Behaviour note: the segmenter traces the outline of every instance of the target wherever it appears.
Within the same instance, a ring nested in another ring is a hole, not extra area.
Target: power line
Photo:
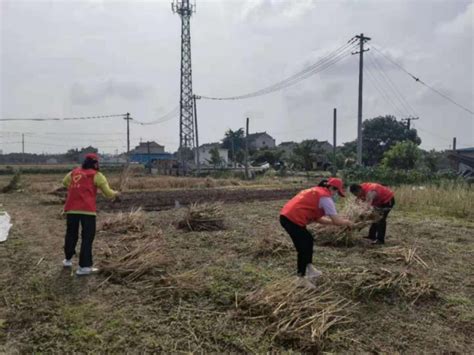
[[[462,109],[473,115],[474,115],[474,111],[470,109],[455,101],[455,100],[443,93],[429,85],[413,74],[411,73],[399,64],[386,55],[380,50],[375,47],[373,47],[376,51],[380,53],[385,59],[391,62],[391,63],[399,68],[417,82],[418,82],[431,90],[452,103]]]
[[[155,120],[147,122],[144,122],[135,120],[131,121],[136,124],[143,125],[152,125],[161,123],[169,121],[176,118],[178,115],[180,107],[181,106],[177,105],[170,111],[161,117]]]
[[[259,90],[245,94],[236,96],[224,97],[213,97],[200,95],[200,98],[212,100],[235,100],[251,98],[265,95],[291,86],[315,74],[327,69],[343,59],[350,55],[350,52],[355,45],[353,43],[353,38],[349,42],[327,55],[320,59],[315,63],[306,68],[283,80]]]
[[[59,118],[55,117],[47,118],[1,118],[0,121],[64,121],[79,120],[100,119],[116,117],[123,117],[127,115],[125,114],[116,114],[112,115],[91,116],[77,117],[63,117]]]

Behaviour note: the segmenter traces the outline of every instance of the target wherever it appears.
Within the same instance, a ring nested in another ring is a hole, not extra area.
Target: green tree
[[[422,151],[422,157],[423,165],[432,172],[434,172],[438,171],[440,163],[443,158],[444,154],[443,152],[438,152],[434,150],[430,150],[432,151]]]
[[[384,153],[384,157],[381,164],[385,167],[393,169],[403,169],[407,170],[412,169],[415,167],[421,156],[420,150],[416,144],[410,141],[406,141],[402,142],[399,142],[392,146],[388,151]]]
[[[236,161],[242,163],[244,159],[245,139],[244,128],[240,128],[234,131],[232,129],[228,129],[225,133],[225,136],[223,140],[222,147],[229,150],[229,157],[232,161]]]
[[[387,116],[380,116],[363,122],[362,128],[363,140],[363,160],[364,164],[371,166],[375,165],[381,162],[385,152],[389,151],[397,142],[410,141],[417,145],[421,144],[421,139],[419,138],[415,129],[408,130],[403,122],[397,121],[395,117],[389,115]]]
[[[281,161],[284,152],[282,150],[276,149],[262,149],[257,151],[252,155],[251,159],[258,164],[261,164],[267,162],[273,167],[279,162]]]
[[[294,148],[291,156],[290,161],[293,166],[298,169],[303,169],[307,172],[313,168],[313,163],[318,161],[318,157],[325,153],[320,147],[318,142],[315,140],[305,140],[300,143]]]
[[[223,164],[223,160],[220,155],[218,147],[214,147],[209,151],[211,156],[210,159],[208,159],[209,164],[213,165],[215,167],[221,166]]]

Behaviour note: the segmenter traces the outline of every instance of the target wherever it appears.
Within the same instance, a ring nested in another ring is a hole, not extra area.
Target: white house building
[[[249,140],[249,148],[255,150],[267,148],[273,148],[276,146],[275,141],[275,139],[265,132],[256,132],[258,133],[249,134],[248,138]]]
[[[220,143],[208,143],[200,146],[199,149],[199,164],[206,166],[211,166],[214,164],[210,163],[212,160],[212,150],[217,148],[221,162],[220,166],[223,167],[227,166],[228,162],[229,162],[228,149],[222,148]]]

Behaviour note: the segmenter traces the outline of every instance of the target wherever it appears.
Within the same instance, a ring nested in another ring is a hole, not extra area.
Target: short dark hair
[[[98,161],[97,160],[89,158],[87,158],[83,161],[82,168],[83,169],[92,169],[99,170],[98,163],[97,165]]]
[[[353,194],[357,194],[361,192],[362,191],[362,187],[358,184],[351,184],[350,187],[350,192]]]

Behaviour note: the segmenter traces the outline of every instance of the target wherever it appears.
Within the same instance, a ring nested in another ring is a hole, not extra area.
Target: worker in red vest
[[[285,204],[280,213],[280,223],[290,236],[297,251],[297,275],[308,285],[308,279],[316,278],[322,275],[322,272],[314,268],[312,263],[313,249],[313,236],[306,228],[307,225],[314,222],[324,224],[328,224],[351,227],[354,224],[348,220],[338,216],[334,202],[338,196],[345,197],[342,179],[336,178],[329,178],[331,179],[321,181],[318,186],[308,189],[302,191]]]
[[[386,224],[386,220],[390,211],[395,206],[394,192],[387,187],[377,183],[366,182],[361,184],[351,184],[350,189],[351,193],[355,195],[359,199],[366,202],[382,213],[382,219],[379,221],[371,225],[367,238],[371,240],[373,244],[385,244]]]
[[[75,250],[78,239],[79,231],[79,224],[82,228],[81,235],[81,245],[79,259],[79,267],[76,271],[76,275],[88,275],[98,270],[92,267],[93,263],[92,254],[92,246],[96,230],[96,203],[97,189],[100,189],[105,196],[110,199],[116,199],[119,193],[111,189],[104,175],[99,172],[99,162],[96,154],[91,153],[86,155],[83,163],[81,167],[76,168],[66,175],[63,181],[63,185],[68,189],[66,202],[64,208],[67,218],[67,229],[65,237],[65,247],[64,245],[65,258],[63,261],[63,267],[72,267],[72,258],[75,254]]]

